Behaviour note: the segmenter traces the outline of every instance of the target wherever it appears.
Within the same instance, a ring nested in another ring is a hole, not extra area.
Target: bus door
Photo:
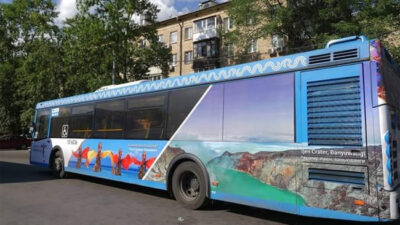
[[[301,185],[299,193],[311,207],[342,211],[341,207],[351,213],[360,206],[355,206],[354,201],[362,206],[365,195],[368,191],[368,180],[367,153],[365,135],[364,100],[363,69],[361,64],[354,64],[301,72],[296,73],[296,140],[299,144],[301,151]],[[299,214],[306,214],[306,209],[299,207]],[[346,205],[354,206],[350,208]]]
[[[31,162],[35,164],[44,164],[48,163],[49,158],[52,147],[51,141],[49,137],[49,132],[50,122],[51,118],[49,109],[44,109],[42,110],[38,110],[35,122],[35,127],[31,149],[31,153],[30,158]]]

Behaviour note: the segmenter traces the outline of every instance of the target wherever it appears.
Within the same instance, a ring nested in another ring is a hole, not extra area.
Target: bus
[[[400,70],[379,40],[370,40],[363,36],[354,36],[330,41],[321,49],[176,77],[109,88],[91,93],[37,103],[34,124],[33,141],[30,153],[30,163],[50,168],[57,177],[62,178],[69,172],[170,191],[183,206],[192,209],[202,208],[211,200],[218,200],[305,216],[358,221],[384,221],[399,219],[400,183]]]

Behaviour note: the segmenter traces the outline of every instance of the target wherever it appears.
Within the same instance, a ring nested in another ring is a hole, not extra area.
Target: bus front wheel
[[[64,170],[64,162],[63,158],[62,153],[61,151],[56,151],[54,154],[52,164],[52,168],[51,168],[53,173],[56,178],[63,178],[67,175],[66,174]]]
[[[172,190],[175,197],[177,201],[181,203],[184,207],[192,209],[198,209],[203,207],[207,205],[208,201],[206,197],[206,184],[204,176],[202,171],[197,164],[191,161],[187,161],[180,164],[176,169],[173,174],[172,181]]]

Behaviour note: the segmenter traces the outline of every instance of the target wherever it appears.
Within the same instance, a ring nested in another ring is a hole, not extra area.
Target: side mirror
[[[32,139],[34,138],[35,128],[35,124],[33,121],[31,125],[29,128],[29,133]]]

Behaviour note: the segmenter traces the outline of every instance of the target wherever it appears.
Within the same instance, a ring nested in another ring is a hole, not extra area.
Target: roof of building
[[[369,60],[370,54],[369,47],[371,42],[364,37],[354,36],[329,42],[326,48],[317,50],[258,61],[237,65],[176,77],[126,86],[119,88],[101,91],[48,101],[38,103],[36,107],[39,109],[86,102],[102,100],[138,94],[191,86],[238,79],[270,74],[282,73],[302,70],[330,65],[360,61],[365,60]],[[341,57],[335,58],[338,53]]]
[[[227,6],[232,3],[231,2],[231,1],[225,1],[227,2],[219,3],[217,5],[202,9],[198,9],[194,11],[174,17],[169,18],[161,21],[158,21],[158,24],[164,24],[177,21],[179,20],[183,20],[190,17],[195,16],[196,16],[196,14],[202,13],[211,10],[218,9],[218,8]]]

